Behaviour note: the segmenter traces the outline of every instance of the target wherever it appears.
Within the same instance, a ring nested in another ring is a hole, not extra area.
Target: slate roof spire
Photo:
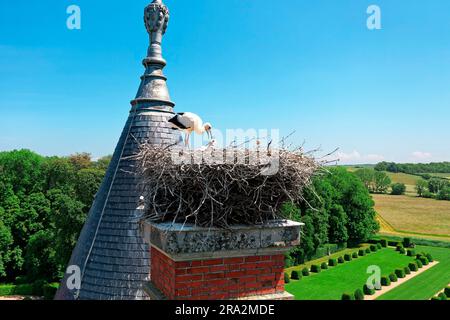
[[[169,19],[169,11],[161,0],[155,0],[144,10],[144,22],[150,37],[150,44],[147,55],[143,62],[145,69],[136,97],[131,103],[132,107],[102,184],[95,198],[68,265],[78,267],[81,272],[81,288],[68,288],[67,281],[73,274],[66,274],[56,295],[56,299],[68,300],[79,299],[97,299],[108,300],[117,299],[138,300],[147,298],[142,285],[149,280],[150,266],[149,247],[144,241],[139,229],[140,210],[137,210],[140,199],[139,178],[136,174],[136,167],[132,156],[137,152],[140,143],[146,142],[156,145],[169,145],[179,141],[180,137],[176,131],[172,131],[167,119],[173,117],[175,104],[171,101],[163,69],[166,65],[161,49],[162,39],[166,31]]]

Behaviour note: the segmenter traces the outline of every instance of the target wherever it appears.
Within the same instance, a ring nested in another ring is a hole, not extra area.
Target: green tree
[[[86,207],[90,207],[103,179],[105,172],[101,170],[89,168],[90,169],[83,169],[77,172],[75,183],[76,198],[83,203]]]
[[[365,169],[360,169],[356,171],[355,170],[355,175],[362,181],[364,185],[369,191],[373,191],[374,185],[373,187],[375,176],[375,171],[371,169],[367,168],[363,168]]]
[[[391,184],[391,180],[388,175],[384,172],[376,171],[374,175],[374,187],[373,192],[380,193],[386,193],[388,189]]]
[[[446,180],[437,178],[433,178],[428,181],[428,190],[432,193],[438,194],[436,193],[438,193],[448,185],[448,183]]]
[[[422,179],[418,179],[420,180],[417,180],[415,188],[417,193],[419,197],[422,197],[424,193],[424,192],[428,190],[428,182]]]
[[[58,266],[56,262],[56,252],[54,248],[54,237],[52,232],[48,230],[41,230],[31,236],[26,248],[26,252],[24,262],[24,264],[28,280],[33,281],[40,279],[51,280],[56,280],[58,273]]]
[[[391,195],[404,195],[406,191],[406,185],[402,183],[396,183],[391,186]]]
[[[334,204],[330,209],[329,226],[329,239],[331,243],[344,243],[349,239],[346,225],[348,222],[347,216],[342,206],[338,204]]]
[[[0,219],[0,278],[5,277],[6,277],[6,265],[9,261],[9,251],[10,247],[13,243],[13,238],[10,229],[4,225],[4,224]],[[1,214],[3,209],[0,206],[0,217],[1,219]]]

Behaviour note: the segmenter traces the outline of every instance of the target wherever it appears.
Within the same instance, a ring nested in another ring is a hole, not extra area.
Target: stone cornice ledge
[[[149,244],[162,252],[175,261],[182,261],[208,258],[208,259],[257,255],[262,255],[281,254],[300,243],[300,234],[302,223],[295,222],[288,220],[279,220],[264,224],[252,226],[244,225],[239,225],[233,226],[228,230],[217,228],[201,228],[190,224],[172,223],[163,223],[145,222],[143,228],[144,238]]]

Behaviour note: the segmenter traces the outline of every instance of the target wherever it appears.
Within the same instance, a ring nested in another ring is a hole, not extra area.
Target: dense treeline
[[[305,224],[302,231],[301,240],[301,245],[290,253],[290,258],[296,263],[301,263],[312,258],[319,249],[330,243],[345,246],[347,242],[351,245],[366,241],[379,230],[379,226],[375,218],[374,203],[368,191],[362,182],[353,174],[349,172],[344,168],[331,168],[328,173],[315,179],[312,187],[305,195],[305,201],[298,205],[285,205],[284,210],[285,215]]]
[[[109,163],[110,157],[106,157],[93,162],[89,154],[77,154],[67,157],[44,157],[27,150],[0,152],[0,282],[15,281],[18,276],[30,282],[40,279],[50,281],[57,280],[61,275],[67,263],[80,231],[84,223],[93,198],[99,187]]]
[[[400,164],[392,162],[379,162],[375,167],[375,171],[386,171],[396,173],[402,172],[400,173],[414,174],[418,175],[426,173],[450,173],[450,162],[431,163],[425,164],[421,163],[415,164]]]

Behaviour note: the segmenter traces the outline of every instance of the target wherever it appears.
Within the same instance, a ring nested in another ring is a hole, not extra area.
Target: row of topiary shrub
[[[59,284],[57,283],[52,283],[50,284],[43,280],[38,280],[31,284],[22,284],[14,285],[10,284],[4,285],[0,285],[0,296],[11,296],[15,295],[20,296],[38,296],[43,297],[47,300],[52,300],[58,288]]]
[[[444,291],[440,293],[436,296],[432,297],[431,300],[441,300],[446,301],[450,299],[450,286],[447,286],[444,290]]]
[[[411,238],[407,237],[406,237],[401,241],[390,240],[384,239],[373,239],[369,240],[369,243],[375,244],[379,244],[383,247],[387,247],[389,246],[394,247],[398,247],[400,246],[404,248],[411,248],[416,247]]]
[[[382,276],[380,280],[381,286],[390,286],[392,282],[397,282],[399,278],[404,278],[412,272],[416,272],[419,269],[423,267],[423,261],[428,262],[430,258],[432,262],[432,257],[428,254],[423,253],[416,255],[417,259],[413,262],[409,263],[410,264],[402,269],[397,269],[392,273],[387,276]],[[366,283],[363,287],[363,290],[357,289],[354,294],[346,293],[342,294],[342,300],[364,300],[364,295],[371,295],[375,294],[375,288],[370,288]],[[450,286],[441,294],[450,294]],[[438,297],[433,297],[433,300],[443,300]],[[362,292],[362,297],[360,296]]]

